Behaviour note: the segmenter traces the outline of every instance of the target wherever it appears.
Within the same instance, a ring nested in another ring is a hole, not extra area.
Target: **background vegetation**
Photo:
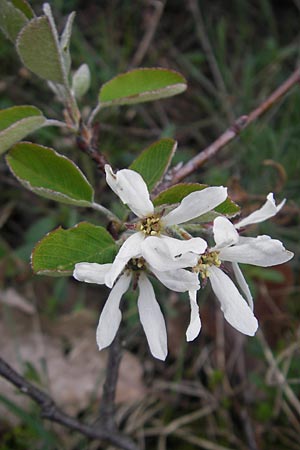
[[[122,364],[118,396],[118,419],[120,426],[137,440],[142,448],[152,449],[265,450],[300,449],[299,436],[300,424],[299,285],[300,91],[296,86],[285,98],[198,171],[193,178],[199,182],[228,185],[233,199],[250,211],[262,203],[269,192],[275,192],[278,200],[287,197],[288,203],[276,219],[258,226],[254,231],[281,239],[296,255],[292,262],[271,270],[246,267],[245,271],[255,296],[255,309],[262,329],[255,338],[245,338],[225,323],[216,301],[207,288],[199,297],[203,329],[196,342],[185,344],[185,332],[189,310],[187,298],[161,289],[158,297],[167,316],[170,354],[165,364],[151,358],[137,317],[135,293],[127,294],[122,331],[126,353]],[[250,111],[287,78],[299,62],[299,30],[300,4],[298,0],[206,1],[199,2],[172,0],[166,2],[118,0],[103,1],[79,0],[52,0],[51,4],[58,24],[62,27],[68,13],[77,10],[72,43],[73,69],[87,61],[92,73],[92,87],[81,103],[85,111],[94,106],[100,84],[117,74],[138,66],[160,66],[179,70],[188,79],[189,91],[177,97],[148,104],[104,110],[100,118],[100,147],[115,167],[126,167],[142,149],[161,137],[172,137],[179,141],[176,162],[186,161],[203,149],[233,123],[235,118]],[[48,201],[20,188],[2,159],[0,163],[0,315],[1,355],[14,363],[23,374],[51,392],[62,406],[86,421],[95,421],[106,353],[96,351],[94,333],[99,313],[107,296],[106,288],[78,284],[72,279],[32,276],[29,259],[33,246],[44,234],[60,225],[68,228],[83,219],[98,224],[98,214]],[[36,407],[11,390],[7,382],[0,382],[0,449],[99,449],[105,447],[42,421]],[[22,67],[10,43],[0,35],[0,108],[24,104],[34,104],[45,112],[47,117],[60,118],[60,107],[45,84]],[[105,205],[112,197],[91,161],[77,149],[73,138],[57,129],[45,128],[33,135],[34,142],[52,146],[78,163],[95,187],[98,200]],[[41,12],[42,1],[31,1],[36,12]],[[148,46],[144,39],[151,30],[155,34]],[[120,213],[118,199],[114,209]]]

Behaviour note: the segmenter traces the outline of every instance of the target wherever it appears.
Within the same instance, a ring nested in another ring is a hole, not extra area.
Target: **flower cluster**
[[[225,318],[232,326],[242,333],[253,336],[257,330],[258,324],[253,312],[253,302],[250,290],[238,264],[243,263],[267,267],[283,263],[293,258],[293,253],[285,249],[281,242],[265,235],[254,237],[244,237],[239,234],[246,226],[261,222],[272,217],[282,208],[284,201],[277,206],[271,193],[261,208],[235,224],[220,214],[212,223],[212,232],[215,243],[211,248],[206,241],[200,237],[192,237],[180,226],[211,211],[227,199],[227,189],[223,187],[208,187],[200,191],[193,192],[185,197],[178,206],[169,212],[156,211],[150,197],[146,184],[140,174],[132,170],[124,169],[115,173],[106,165],[106,179],[109,186],[130,209],[137,218],[128,225],[122,236],[122,244],[112,264],[102,264],[83,262],[76,264],[73,276],[78,280],[90,283],[103,284],[112,289],[100,316],[96,337],[100,350],[110,345],[116,334],[121,321],[120,301],[132,282],[139,288],[138,305],[139,317],[146,335],[151,352],[157,358],[163,360],[167,357],[167,335],[165,321],[148,275],[154,276],[169,289],[178,292],[188,292],[191,310],[190,321],[186,333],[187,341],[197,338],[201,328],[201,323],[197,301],[197,293],[208,278],[212,289],[218,299]],[[226,262],[231,264],[237,287],[233,282],[224,269]]]

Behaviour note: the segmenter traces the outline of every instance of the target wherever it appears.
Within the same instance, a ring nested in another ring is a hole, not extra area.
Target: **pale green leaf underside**
[[[38,195],[64,203],[79,206],[90,206],[93,201],[93,190],[86,178],[76,165],[72,161],[65,157],[56,153],[53,149],[30,143],[22,142],[13,147],[9,152],[6,158],[9,166],[11,170],[16,177],[24,186]]]
[[[94,225],[83,222],[67,230],[59,228],[49,233],[37,244],[32,254],[32,263],[33,271],[38,274],[43,274],[61,276],[72,275],[75,264],[79,262],[95,262],[101,264],[112,262],[117,252],[117,247],[112,237],[103,227]]]
[[[6,36],[8,38],[14,43],[20,31],[28,21],[26,15],[12,4],[5,0],[0,0],[0,27],[3,32]]]
[[[46,123],[46,119],[40,110],[32,106],[17,106],[9,108],[0,111],[0,154],[4,152],[17,142],[32,132],[40,128]]]
[[[166,204],[175,204],[180,202],[189,194],[196,191],[205,189],[208,186],[204,184],[192,183],[182,183],[171,187],[164,191],[154,198],[153,202],[154,206],[160,206]],[[240,212],[239,206],[228,197],[224,202],[214,209],[216,213],[225,215],[229,217],[233,217]],[[209,219],[207,215],[207,220],[212,220],[217,216],[213,213]]]
[[[171,139],[161,139],[150,146],[143,151],[130,166],[129,168],[141,174],[148,187],[150,192],[155,186],[162,178],[169,166],[176,149],[177,144],[175,140]]]
[[[17,40],[17,50],[24,65],[33,72],[40,77],[53,82],[63,84],[65,80],[63,63],[61,55],[53,32],[47,17],[41,17],[32,19],[23,29],[20,33]]]
[[[186,88],[186,81],[184,77],[178,73],[174,71],[158,68],[144,69],[136,69],[117,76],[102,86],[99,95],[99,101],[102,107],[114,105],[122,105],[150,101],[175,95],[183,92]]]

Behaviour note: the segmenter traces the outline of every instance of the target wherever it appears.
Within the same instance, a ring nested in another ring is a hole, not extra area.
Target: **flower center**
[[[212,266],[220,267],[221,263],[221,262],[218,256],[219,252],[216,251],[214,252],[207,253],[202,255],[198,261],[197,265],[193,268],[193,272],[200,273],[202,279],[209,277],[209,268]]]
[[[144,258],[142,257],[138,258],[134,258],[130,259],[125,268],[133,271],[145,270],[146,268],[146,262]]]
[[[138,225],[138,229],[146,235],[149,236],[154,236],[160,234],[161,228],[160,217],[158,216],[151,216],[141,220]]]

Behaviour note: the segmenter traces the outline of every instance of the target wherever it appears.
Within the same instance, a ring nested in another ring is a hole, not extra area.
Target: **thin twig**
[[[216,155],[219,151],[239,135],[240,132],[262,115],[276,103],[293,88],[296,84],[300,82],[300,68],[297,68],[286,81],[281,84],[274,92],[255,109],[247,115],[242,115],[220,136],[216,140],[174,173],[173,173],[172,178],[162,183],[159,187],[160,192],[171,186],[176,184],[194,172],[210,159]]]
[[[134,442],[128,437],[117,431],[112,432],[103,426],[96,428],[89,426],[78,421],[74,418],[66,414],[57,406],[52,398],[29,382],[19,374],[0,357],[0,375],[15,386],[20,389],[21,392],[28,396],[40,406],[41,410],[41,416],[49,421],[58,423],[68,428],[79,432],[90,439],[105,441],[116,446],[121,449],[128,450],[138,450],[138,448]]]
[[[120,342],[118,334],[114,340],[109,349],[109,354],[107,363],[105,384],[104,382],[102,398],[100,406],[100,423],[104,425],[108,430],[114,431],[117,429],[115,421],[115,402],[116,388],[118,380],[118,376],[121,359],[121,347]]]

